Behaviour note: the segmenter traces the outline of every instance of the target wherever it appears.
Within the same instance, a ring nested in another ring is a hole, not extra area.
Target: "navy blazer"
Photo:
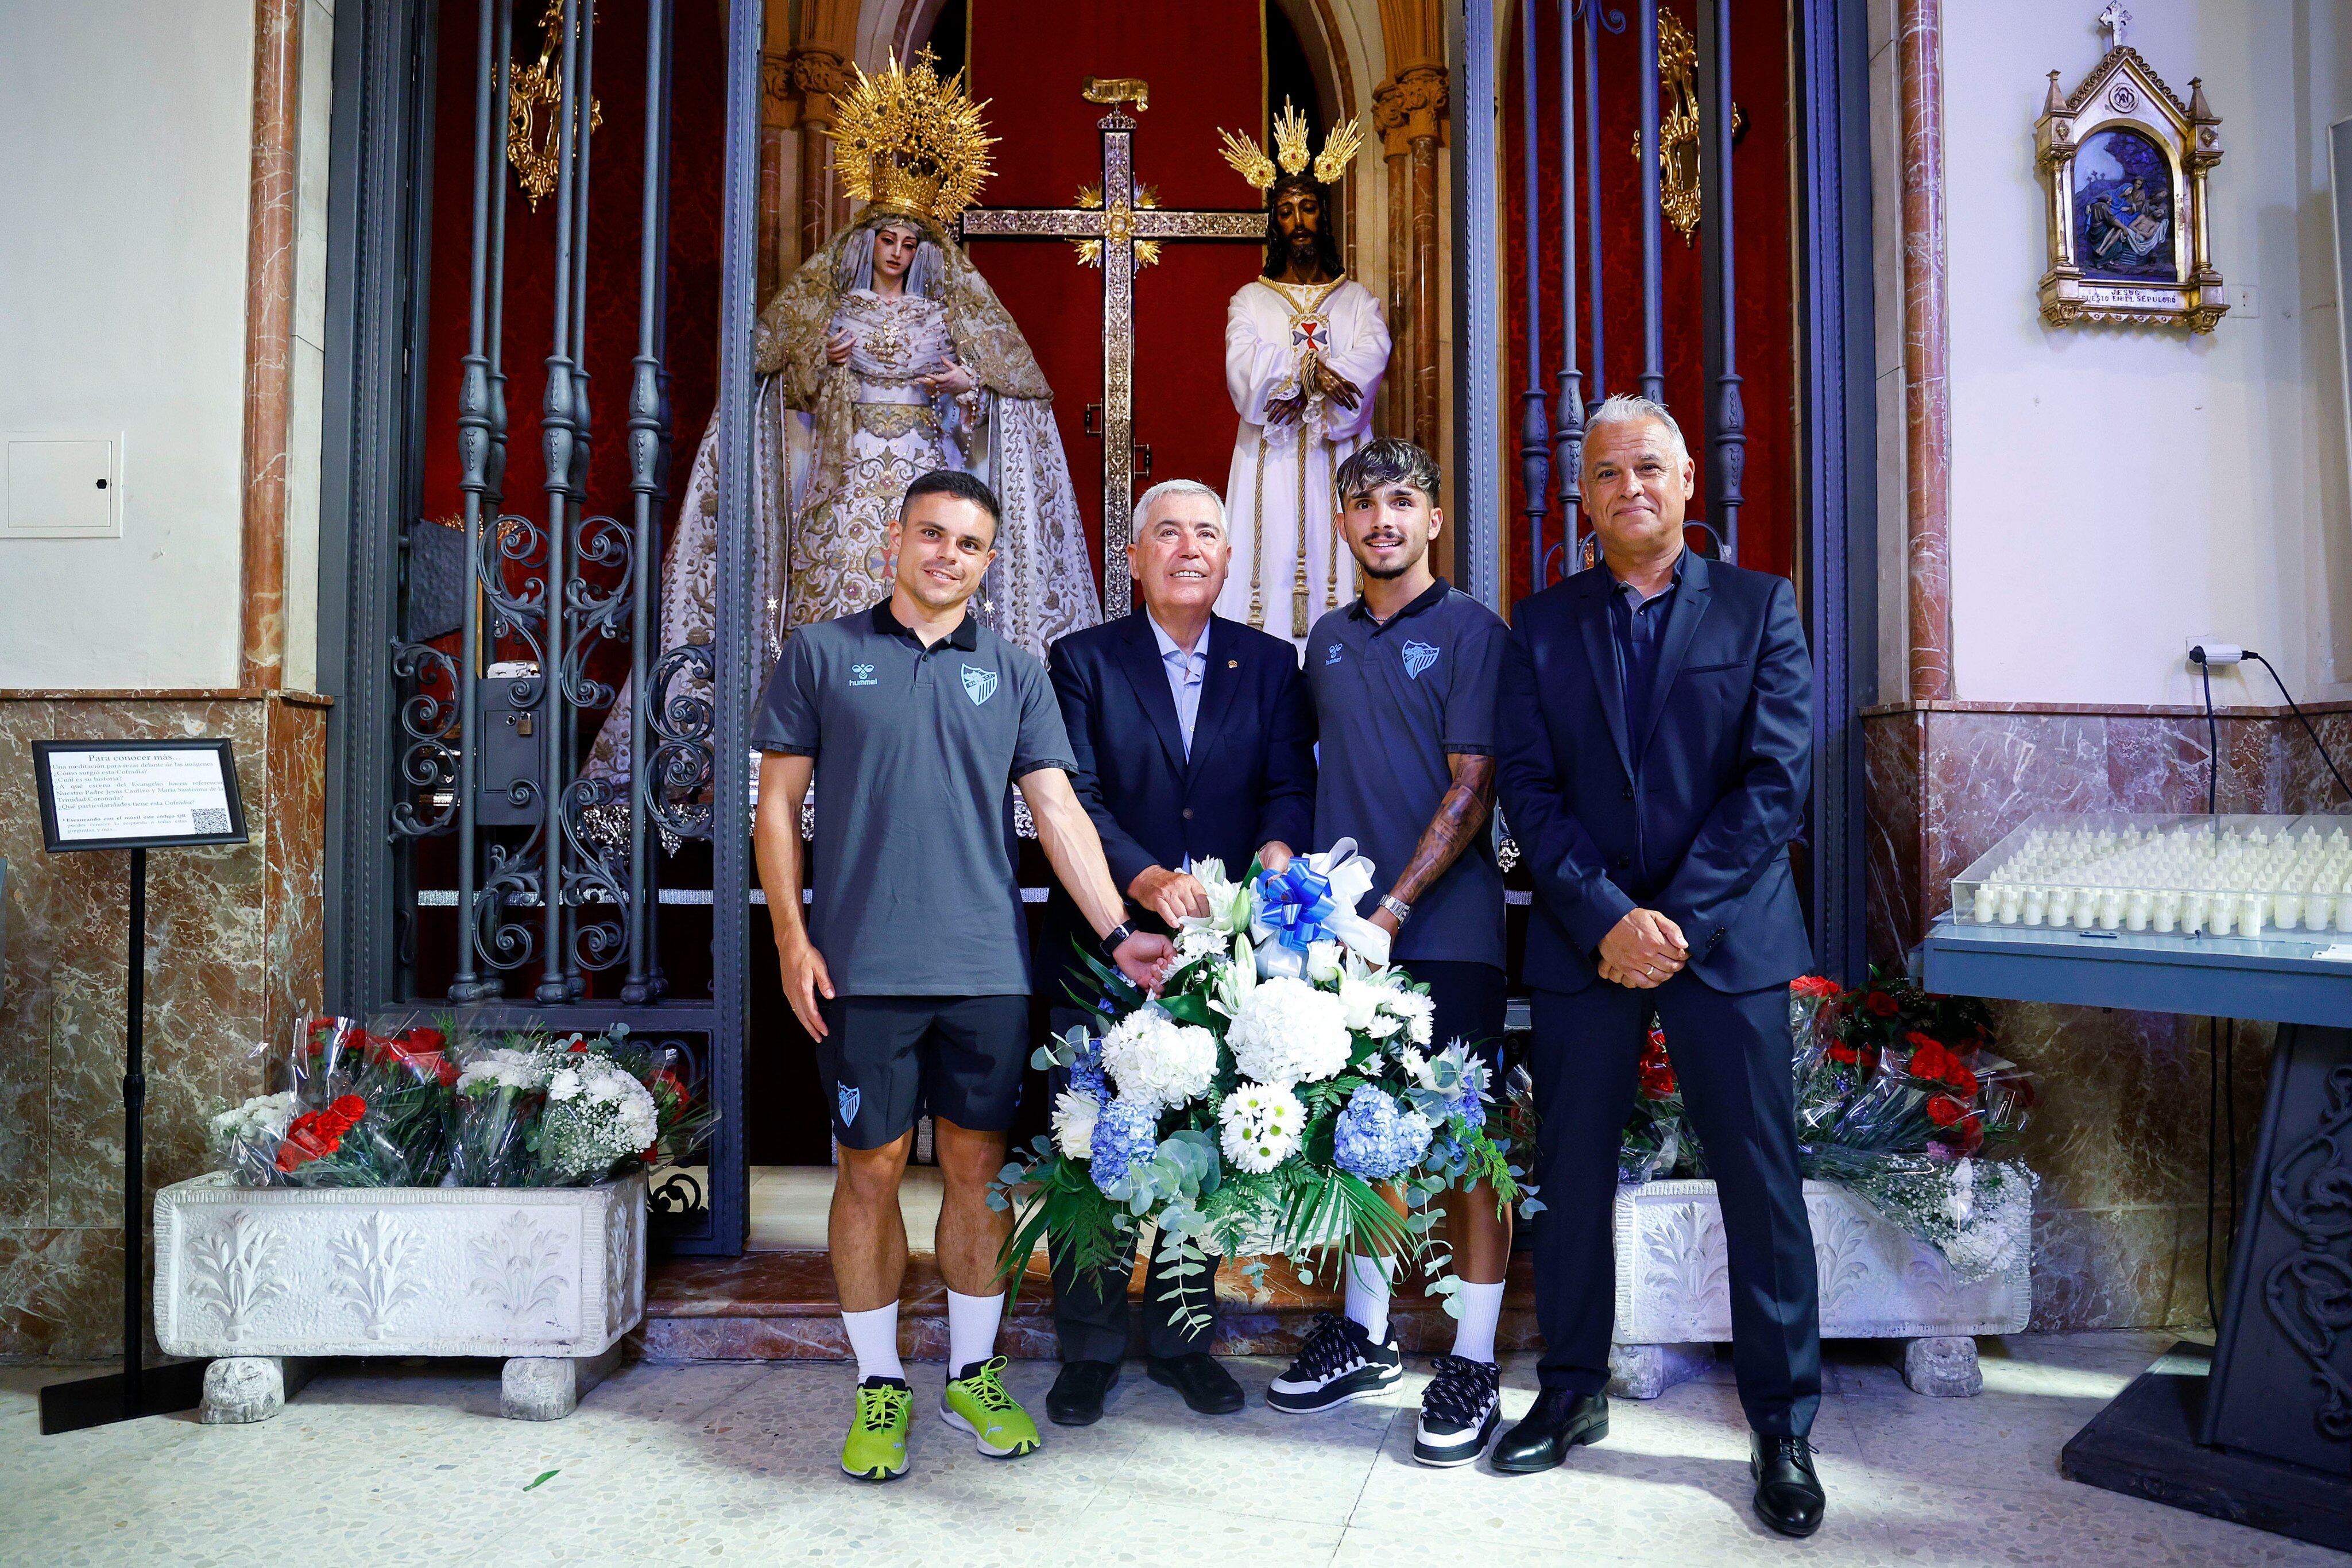
[[[1788,580],[1688,555],[1669,612],[1650,695],[1647,736],[1629,736],[1607,602],[1615,580],[1601,564],[1518,604],[1498,694],[1498,789],[1507,821],[1537,886],[1523,973],[1529,985],[1562,992],[1580,991],[1595,978],[1594,955],[1602,937],[1633,907],[1654,907],[1677,923],[1690,946],[1690,970],[1712,989],[1735,993],[1781,984],[1811,969],[1813,956],[1788,855],[1808,804],[1813,676],[1793,588]]]
[[[1097,827],[1112,876],[1122,896],[1140,871],[1216,857],[1232,878],[1244,875],[1260,844],[1277,840],[1304,853],[1311,841],[1316,778],[1314,711],[1292,643],[1213,615],[1205,632],[1206,666],[1189,762],[1164,664],[1145,612],[1139,612],[1060,638],[1048,650],[1047,665],[1078,771],[1071,782]],[[1091,935],[1058,883],[1048,904],[1052,952],[1062,957],[1073,935]]]

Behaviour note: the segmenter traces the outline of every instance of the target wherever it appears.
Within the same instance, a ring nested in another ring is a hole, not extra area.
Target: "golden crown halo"
[[[838,100],[832,135],[847,192],[872,209],[908,214],[945,229],[973,199],[991,172],[987,151],[994,140],[986,135],[981,110],[963,90],[963,72],[943,82],[936,69],[936,57],[927,47],[918,54],[911,68],[903,68],[893,53],[886,71],[869,76],[859,67],[856,87]]]
[[[1308,169],[1310,131],[1304,114],[1286,97],[1283,110],[1273,124],[1275,152],[1271,157],[1254,137],[1229,130],[1222,131],[1222,155],[1249,184],[1262,193],[1270,190],[1279,173],[1294,176]],[[1328,133],[1321,152],[1311,158],[1314,179],[1325,185],[1334,184],[1344,176],[1363,142],[1360,120],[1349,120]]]

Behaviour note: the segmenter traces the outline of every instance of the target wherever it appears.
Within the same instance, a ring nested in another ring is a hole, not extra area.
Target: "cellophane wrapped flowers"
[[[603,1035],[563,1038],[518,1032],[454,1039],[444,1027],[415,1024],[369,1030],[346,1018],[318,1018],[305,1023],[287,1057],[272,1070],[290,1086],[216,1113],[211,1127],[215,1159],[239,1186],[583,1186],[687,1157],[706,1138],[716,1113],[692,1092],[677,1048],[639,1043],[619,1026]]]
[[[1178,966],[1152,998],[1083,951],[1097,988],[1076,998],[1100,1024],[1048,1041],[1034,1061],[1056,1076],[1048,1132],[1006,1167],[992,1200],[1021,1208],[1003,1260],[1013,1279],[1041,1237],[1051,1232],[1080,1268],[1107,1267],[1123,1238],[1151,1226],[1178,1287],[1180,1316],[1203,1314],[1209,1255],[1285,1254],[1310,1280],[1318,1254],[1336,1248],[1406,1255],[1445,1293],[1448,1249],[1433,1229],[1432,1200],[1449,1186],[1487,1187],[1498,1207],[1539,1209],[1521,1163],[1533,1122],[1525,1103],[1501,1115],[1485,1066],[1462,1040],[1432,1051],[1429,997],[1402,969],[1368,961],[1352,939],[1371,933],[1384,959],[1385,936],[1342,907],[1349,887],[1370,884],[1370,865],[1344,844],[1268,878],[1255,867],[1237,883],[1213,860],[1195,866],[1210,908],[1177,932]],[[1407,1206],[1401,1218],[1375,1186],[1393,1186]],[[1262,1284],[1263,1260],[1244,1265]]]
[[[1890,1222],[1942,1252],[1957,1281],[1970,1281],[2015,1267],[2016,1239],[2025,1232],[2037,1178],[2021,1161],[1996,1156],[2020,1134],[2035,1100],[2029,1072],[1992,1052],[1991,1012],[1980,999],[1931,995],[1906,979],[1879,979],[1848,991],[1822,977],[1805,977],[1790,988],[1796,1133],[1803,1175],[1846,1186]],[[1681,1116],[1671,1070],[1670,1042],[1655,1030],[1641,1070],[1642,1092],[1621,1153],[1621,1178],[1705,1175],[1704,1159]]]

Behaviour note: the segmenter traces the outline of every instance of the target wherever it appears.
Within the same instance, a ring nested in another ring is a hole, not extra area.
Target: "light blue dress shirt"
[[[1175,706],[1187,761],[1189,758],[1205,674],[1207,630],[1204,626],[1193,649],[1188,652],[1180,647],[1147,611],[1146,615],[1162,659]]]

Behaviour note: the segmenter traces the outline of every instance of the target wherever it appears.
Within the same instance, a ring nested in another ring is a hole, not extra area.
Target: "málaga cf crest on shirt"
[[[984,705],[996,692],[999,682],[998,672],[964,664],[961,667],[962,685],[967,695],[975,706]]]

